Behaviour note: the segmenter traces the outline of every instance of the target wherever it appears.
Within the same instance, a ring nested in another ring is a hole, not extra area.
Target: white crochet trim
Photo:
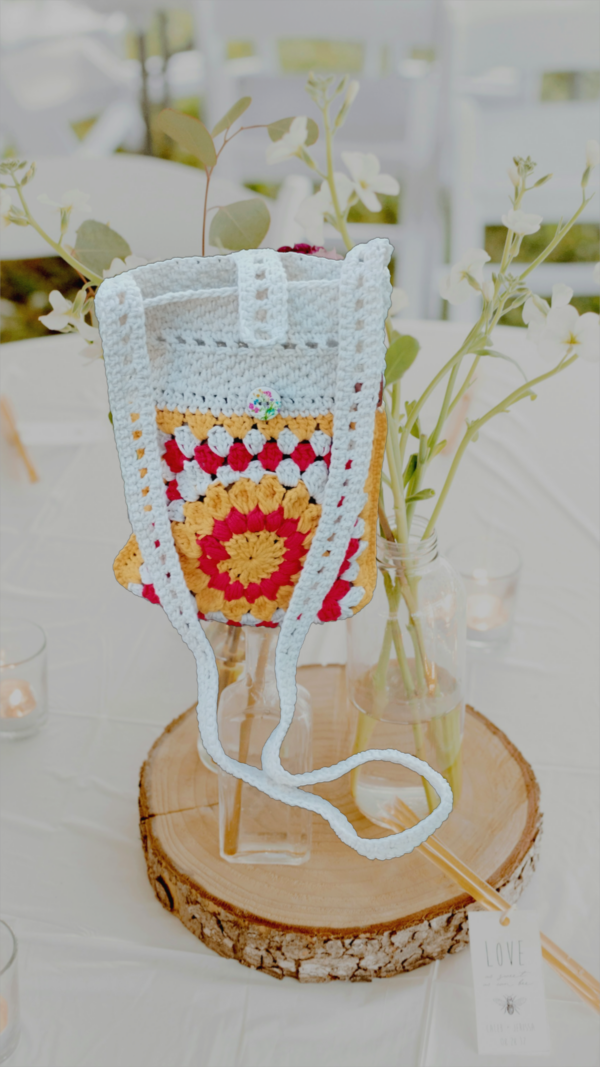
[[[326,288],[328,306],[340,307],[337,349],[332,460],[319,524],[281,627],[276,653],[276,675],[281,707],[280,721],[263,748],[261,770],[228,757],[219,741],[217,720],[218,676],[215,658],[187,588],[174,542],[164,489],[155,412],[162,391],[148,354],[144,294],[154,302],[153,315],[170,312],[172,285],[199,268],[199,261],[172,261],[138,268],[103,282],[95,298],[102,340],[115,435],[121,464],[130,519],[146,567],[165,612],[196,658],[198,677],[198,719],[203,746],[218,766],[277,800],[313,811],[325,818],[339,838],[366,858],[387,859],[409,853],[437,830],[452,810],[452,792],[446,780],[420,759],[393,749],[360,752],[332,766],[292,776],[281,766],[280,749],[292,721],[296,700],[296,667],[303,641],[342,565],[352,535],[357,538],[371,453],[374,421],[385,357],[383,326],[390,301],[390,286],[387,266],[392,248],[387,241],[378,239],[353,249],[341,263],[297,256],[307,262],[288,269],[314,272],[317,285],[301,287],[308,333],[313,300],[319,312],[319,295]],[[403,765],[428,780],[441,800],[437,808],[415,826],[381,840],[361,839],[348,820],[333,804],[300,788],[333,780],[374,759]],[[231,265],[236,264],[240,283],[240,335],[244,345],[282,359],[273,345],[287,344],[286,332],[293,308],[281,255],[267,249],[202,261],[203,280],[212,267],[213,283],[231,278]],[[180,361],[176,390],[187,408],[188,374],[194,390],[202,377],[204,358],[198,345],[193,369],[188,358]],[[278,379],[286,383],[287,368],[282,367]],[[254,309],[259,302],[266,313],[258,317]],[[319,412],[331,409],[321,398]],[[184,286],[176,296],[189,299]],[[164,374],[172,373],[173,365],[164,364]],[[219,288],[211,290],[217,306]],[[262,371],[255,379],[270,380]],[[254,363],[254,353],[243,364]]]

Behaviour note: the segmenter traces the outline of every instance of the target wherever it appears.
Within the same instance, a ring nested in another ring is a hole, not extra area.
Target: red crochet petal
[[[345,560],[349,560],[356,552],[360,546],[360,541],[354,538],[350,540],[345,556]]]
[[[330,450],[325,456],[321,457],[323,461],[329,469],[331,462],[331,458],[332,454],[330,448]]]
[[[336,602],[330,604],[324,605],[318,613],[317,616],[320,621],[325,622],[333,622],[340,618],[341,614],[341,609],[338,603]]]
[[[207,473],[212,474],[216,474],[220,467],[225,461],[223,457],[219,456],[211,450],[207,442],[203,442],[195,448],[194,455],[200,467]]]
[[[274,601],[276,599],[281,583],[276,581],[274,576],[262,579],[260,583],[261,595],[265,596],[268,600]]]
[[[251,455],[245,447],[243,443],[238,441],[232,445],[228,454],[228,461],[229,465],[233,470],[241,472],[246,470],[252,459]]]
[[[300,559],[290,559],[282,561],[276,573],[273,577],[277,578],[280,575],[290,577],[300,571],[302,564]]]
[[[245,593],[244,587],[240,581],[236,580],[228,585],[228,587],[224,589],[224,596],[227,601],[230,601],[240,599]]]
[[[153,584],[144,584],[143,587],[142,596],[151,602],[156,604],[160,604],[159,598],[155,591]]]
[[[167,464],[173,473],[177,473],[181,472],[186,458],[180,450],[175,439],[171,439],[165,443],[164,458]]]
[[[262,594],[261,585],[258,583],[250,583],[246,588],[244,593],[245,597],[249,602],[253,604]]]
[[[229,554],[226,548],[213,536],[205,536],[197,540],[205,556],[217,560],[224,560],[229,558]]]
[[[275,471],[277,467],[284,457],[276,442],[274,441],[268,441],[263,448],[260,454],[260,462],[265,469],[271,471]]]
[[[305,534],[301,533],[296,533],[286,539],[285,546],[285,558],[287,558],[289,552],[299,556],[304,554],[306,550],[304,544]]]
[[[247,520],[248,530],[255,533],[263,530],[265,526],[265,516],[258,506],[247,514]]]
[[[227,523],[222,520],[215,520],[213,524],[213,536],[220,541],[228,541],[232,536],[232,532]]]
[[[167,500],[172,501],[182,499],[176,480],[173,480],[167,483],[166,492]]]
[[[209,581],[209,587],[217,590],[226,591],[230,585],[230,580],[228,572],[213,574]]]
[[[229,513],[226,520],[228,526],[233,534],[241,534],[247,532],[247,524],[246,517],[236,509],[232,509]]]
[[[219,575],[218,565],[217,561],[205,556],[206,557],[200,557],[198,561],[198,568],[204,573],[209,576],[215,576]]]
[[[265,527],[270,532],[277,532],[284,519],[284,515],[283,508],[280,507],[276,510],[267,514],[265,517]]]
[[[297,533],[298,519],[287,519],[281,523],[276,532],[279,537],[288,538]]]
[[[292,460],[296,463],[302,472],[304,471],[315,461],[316,457],[314,450],[308,441],[303,441],[294,450],[291,455]]]

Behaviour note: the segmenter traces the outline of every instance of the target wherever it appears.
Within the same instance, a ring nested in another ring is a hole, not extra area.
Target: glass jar
[[[46,723],[48,715],[46,638],[43,630],[36,623],[20,620],[4,620],[0,627],[0,738],[18,739],[33,735]]]
[[[215,657],[217,666],[219,683],[219,697],[225,688],[238,680],[243,673],[245,650],[245,644],[244,627],[234,626],[219,622],[204,623],[205,632],[211,644]],[[205,749],[200,734],[198,734],[197,745],[199,757],[208,770],[216,773],[218,768]]]
[[[279,864],[301,864],[310,858],[312,812],[272,799],[253,787],[219,769],[219,836],[221,857],[229,862]],[[279,698],[275,678],[275,657],[278,629],[258,626],[245,628],[245,668],[241,679],[224,689],[220,696],[218,712],[219,736],[226,754],[242,762],[260,767],[263,746],[279,721]],[[311,770],[312,750],[312,708],[307,690],[299,684],[294,718],[281,749],[282,764],[291,774]]]
[[[417,756],[444,775],[453,789],[455,805],[460,798],[462,786],[462,739],[464,724],[464,674],[466,623],[464,590],[459,576],[447,560],[438,554],[436,533],[423,540],[426,520],[414,518],[408,545],[390,542],[378,536],[377,548],[379,580],[371,603],[349,621],[347,674],[348,690],[357,718],[353,752],[375,749],[395,748]],[[358,807],[370,821],[389,828],[388,818],[396,797],[409,806],[421,818],[440,803],[430,785],[406,769],[390,763],[371,761],[352,772],[352,791]]]
[[[17,966],[17,942],[13,932],[6,922],[0,920],[0,1065],[9,1059],[18,1045],[20,1034],[20,1019]]]

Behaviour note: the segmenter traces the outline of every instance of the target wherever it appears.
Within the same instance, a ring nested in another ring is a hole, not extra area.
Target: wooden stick
[[[5,425],[5,431],[8,442],[14,446],[18,452],[26,467],[30,482],[33,483],[40,481],[37,471],[21,438],[19,433],[15,416],[10,402],[6,396],[0,397],[0,412]]]
[[[476,900],[490,910],[507,913],[511,906],[500,894],[439,841],[435,836],[431,836],[422,845],[418,846],[419,851]],[[600,984],[597,980],[542,933],[540,937],[543,957],[557,972],[596,1012],[600,1012]],[[415,825],[419,820],[412,810],[396,797],[387,824],[396,831]],[[507,917],[505,924],[509,922]]]

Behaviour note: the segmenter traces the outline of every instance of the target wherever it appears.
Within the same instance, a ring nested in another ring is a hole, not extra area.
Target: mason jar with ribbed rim
[[[439,554],[436,532],[423,539],[427,521],[417,516],[413,521],[408,546],[377,537],[378,583],[371,603],[348,622],[347,685],[356,720],[353,750],[395,748],[418,756],[444,775],[453,789],[455,804],[459,802],[462,789],[462,743],[464,723],[464,688],[466,623],[464,590],[460,577],[449,562]],[[409,806],[421,818],[436,806],[439,799],[427,783],[405,768],[389,763],[372,761],[352,772],[352,791],[358,807],[372,822],[388,827],[396,797]]]

